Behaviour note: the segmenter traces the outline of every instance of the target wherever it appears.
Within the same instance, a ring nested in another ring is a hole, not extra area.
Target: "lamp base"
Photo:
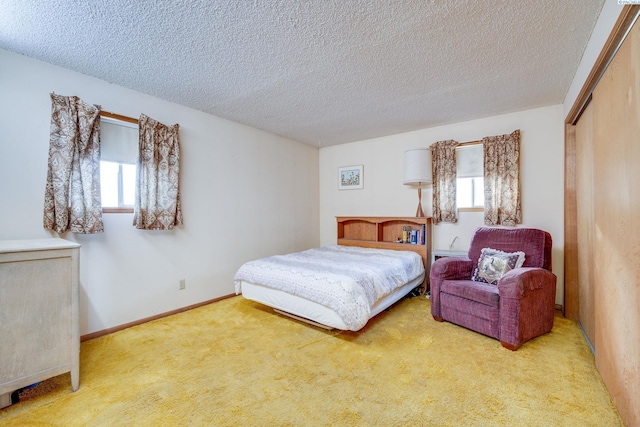
[[[418,189],[418,197],[419,201],[417,210],[416,215],[416,217],[423,217],[425,216],[422,209],[421,201],[422,197],[421,190],[421,184],[420,182]]]

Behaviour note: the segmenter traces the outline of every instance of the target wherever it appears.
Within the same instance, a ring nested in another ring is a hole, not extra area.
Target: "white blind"
[[[457,172],[457,178],[484,177],[484,171],[483,144],[476,144],[478,145],[473,145],[458,147],[456,152]]]
[[[137,125],[118,122],[112,122],[102,117],[100,134],[101,138],[101,160],[126,164],[136,164],[138,155],[138,145],[139,133]]]

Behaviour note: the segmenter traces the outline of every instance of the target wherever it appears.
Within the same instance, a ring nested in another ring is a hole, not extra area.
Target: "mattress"
[[[244,264],[238,271],[235,278],[236,292],[247,298],[302,318],[333,328],[355,331],[361,329],[368,320],[401,298],[423,282],[425,273],[421,257],[414,252],[386,250],[334,245],[291,254],[265,258]]]

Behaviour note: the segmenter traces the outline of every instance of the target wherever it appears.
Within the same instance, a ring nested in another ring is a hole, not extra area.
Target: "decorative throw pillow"
[[[502,276],[507,272],[513,269],[522,267],[525,259],[525,254],[521,251],[509,253],[489,248],[483,248],[478,262],[478,266],[474,272],[472,280],[496,285]]]

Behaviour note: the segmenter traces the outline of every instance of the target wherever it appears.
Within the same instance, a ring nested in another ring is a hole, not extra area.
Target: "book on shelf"
[[[413,244],[418,244],[419,240],[419,230],[411,230],[410,235],[410,243]]]
[[[426,227],[423,223],[419,229],[413,229],[409,226],[403,227],[403,238],[397,241],[410,244],[424,245],[426,242]]]

